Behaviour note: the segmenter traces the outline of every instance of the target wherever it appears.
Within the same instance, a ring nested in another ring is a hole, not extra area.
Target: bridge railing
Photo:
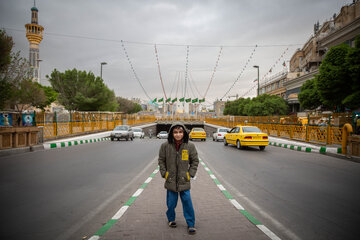
[[[35,125],[43,127],[43,135],[44,139],[54,138],[60,136],[75,135],[84,133],[88,133],[107,130],[112,130],[115,126],[125,124],[130,125],[134,125],[153,122],[157,119],[152,115],[147,115],[141,116],[134,114],[129,114],[106,112],[83,112],[61,113],[54,112],[54,113],[43,112],[35,114]]]
[[[259,117],[237,116],[209,117],[204,119],[208,123],[218,125],[230,128],[239,125],[257,126],[264,132],[271,136],[279,137],[320,144],[341,144],[342,136],[342,126],[346,123],[351,123],[351,113],[343,113],[339,114],[327,114],[307,116],[306,118],[299,118],[295,116],[273,116]]]

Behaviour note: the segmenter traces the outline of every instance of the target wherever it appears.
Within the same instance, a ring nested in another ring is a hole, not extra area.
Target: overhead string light
[[[148,95],[139,78],[138,77],[134,68],[128,54],[123,41],[121,39],[121,43],[126,57],[131,68],[135,78],[137,80],[143,91],[150,101],[152,101],[152,98]]]
[[[265,85],[267,82],[266,77],[271,74],[273,70],[278,64],[284,56],[288,50],[289,48],[287,47],[281,55],[276,61],[265,74],[262,78],[261,81],[264,81]]]
[[[223,96],[221,99],[224,99],[232,89],[235,85],[236,83],[240,78],[246,68],[247,68],[248,64],[251,60],[252,59],[257,47],[258,47],[256,44],[255,46],[249,57],[246,62],[240,73],[234,82],[228,90]]]
[[[162,89],[163,89],[164,97],[165,97],[164,102],[167,102],[165,101],[169,98],[167,98],[163,82],[160,68],[159,59],[157,50],[156,43],[154,46],[156,58],[158,67],[159,75],[161,83]]]
[[[223,47],[221,45],[220,49],[216,62],[212,75],[210,79],[209,85],[208,86],[203,96],[203,99],[205,99],[211,84],[214,78],[215,73],[218,66],[219,62],[222,52]]]
[[[289,48],[287,47],[281,55],[270,68],[264,75],[261,79],[260,83],[261,82],[264,82],[265,85],[267,82],[267,80],[264,81],[268,75],[272,73],[273,70],[285,55]],[[247,95],[253,90],[257,87],[257,84],[254,85],[245,93],[240,97],[243,97]]]
[[[188,70],[189,54],[189,46],[186,46],[187,51],[186,56],[186,61],[185,76],[185,83],[184,96],[183,96],[185,99],[186,95],[187,86]]]

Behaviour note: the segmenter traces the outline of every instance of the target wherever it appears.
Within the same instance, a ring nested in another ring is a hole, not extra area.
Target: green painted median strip
[[[110,220],[99,230],[99,231],[94,234],[100,236],[101,236],[105,234],[105,232],[111,228],[113,224],[114,224],[118,221],[116,220],[112,220],[114,219]]]
[[[245,210],[239,210],[247,219],[255,225],[261,225],[261,222],[258,220]]]
[[[153,178],[159,171],[159,165],[153,172],[150,176],[151,179],[150,180],[148,179],[143,183],[133,196],[131,196],[129,200],[125,203],[113,217],[90,238],[88,239],[93,239],[93,236],[95,239],[99,239],[99,237],[104,235],[120,218],[125,212],[134,202],[141,193],[142,191],[139,193],[137,192],[141,189],[144,189]],[[118,215],[119,212],[122,212],[121,215]]]
[[[50,148],[56,148],[57,147],[56,143],[52,143],[51,145],[50,143]]]

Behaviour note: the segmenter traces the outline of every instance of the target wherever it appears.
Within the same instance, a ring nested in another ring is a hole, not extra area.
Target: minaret
[[[40,25],[38,25],[38,10],[35,5],[35,0],[34,1],[34,7],[31,8],[31,23],[25,25],[26,31],[26,36],[29,42],[30,47],[29,50],[29,58],[30,66],[33,71],[33,76],[32,80],[37,82],[40,83],[39,66],[39,61],[41,61],[39,58],[39,45],[43,38],[43,32],[44,28]]]

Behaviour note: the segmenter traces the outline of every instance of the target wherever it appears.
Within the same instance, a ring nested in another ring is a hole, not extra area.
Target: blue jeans
[[[181,200],[183,207],[183,213],[188,226],[189,227],[194,227],[195,223],[195,215],[190,193],[190,189],[185,191],[179,192]],[[172,192],[174,191],[167,190],[167,205],[168,209],[166,213],[169,222],[171,221],[175,221],[176,213],[175,214],[175,209],[177,205],[178,199],[178,192]]]

